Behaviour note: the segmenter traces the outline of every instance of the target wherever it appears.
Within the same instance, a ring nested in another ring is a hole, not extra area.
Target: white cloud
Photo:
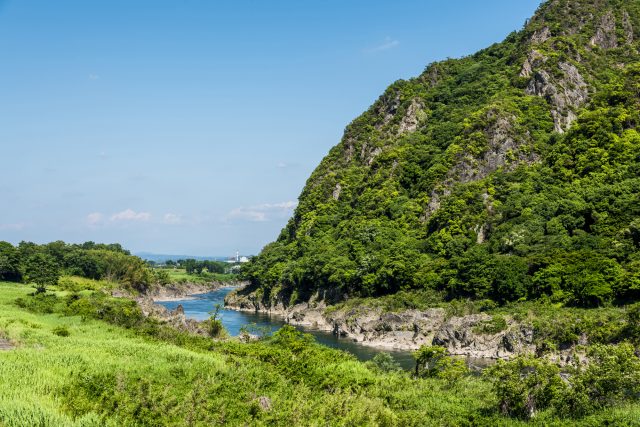
[[[399,46],[400,42],[397,40],[389,38],[391,37],[386,37],[384,41],[380,44],[372,47],[365,50],[367,53],[374,53],[384,51],[395,48],[395,47]]]
[[[99,80],[100,78],[100,76],[96,74],[90,73],[88,77],[90,81],[91,80]]]
[[[241,219],[253,222],[261,222],[266,221],[267,217],[265,212],[261,212],[250,208],[236,208],[229,212],[228,217],[234,219]]]
[[[104,216],[102,213],[98,212],[94,212],[87,215],[86,220],[88,224],[93,226],[97,225],[103,221]]]
[[[287,202],[273,203],[269,203],[247,207],[248,208],[242,207],[236,208],[230,211],[227,216],[227,219],[235,219],[244,220],[252,222],[264,222],[276,218],[289,217],[297,205],[297,201],[285,201]]]
[[[110,218],[111,221],[147,221],[151,219],[151,214],[147,212],[136,212],[131,209],[127,209],[123,211],[112,215]]]
[[[278,168],[285,168],[289,166],[284,162],[278,162],[276,166]]]
[[[172,225],[176,224],[180,224],[182,223],[182,219],[181,215],[176,214],[172,213],[166,213],[163,218],[163,223],[168,224],[172,224]]]

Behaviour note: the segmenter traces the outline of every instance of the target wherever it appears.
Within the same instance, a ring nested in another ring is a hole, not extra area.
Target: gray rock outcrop
[[[588,101],[589,97],[588,86],[583,77],[575,65],[567,62],[560,62],[558,66],[560,71],[559,76],[554,76],[543,67],[536,70],[529,71],[532,77],[525,91],[528,94],[542,97],[546,99],[552,107],[551,113],[553,118],[555,131],[562,133],[568,129],[577,117],[575,112]]]
[[[277,298],[271,303],[265,303],[253,293],[230,293],[224,302],[227,308],[245,311],[262,312],[280,316],[288,323],[323,330],[367,346],[390,349],[414,350],[423,345],[439,345],[447,348],[450,354],[482,359],[507,359],[516,355],[535,352],[533,328],[507,318],[504,330],[488,333],[483,331],[482,326],[491,320],[491,316],[484,314],[447,317],[445,309],[433,308],[425,310],[407,310],[399,312],[385,312],[381,308],[361,307],[350,309],[328,310],[326,304],[316,295],[308,302],[287,306],[283,302],[283,298]]]
[[[591,38],[590,42],[591,46],[597,46],[604,49],[612,49],[618,47],[618,41],[616,31],[616,20],[612,11],[608,11],[602,18],[601,21],[596,30],[596,34]]]

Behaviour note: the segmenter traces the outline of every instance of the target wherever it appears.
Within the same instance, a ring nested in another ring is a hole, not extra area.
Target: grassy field
[[[245,344],[236,341],[214,342],[205,338],[194,339],[184,346],[170,344],[135,327],[126,329],[101,321],[56,313],[37,314],[15,306],[16,298],[27,298],[32,289],[23,285],[0,282],[0,335],[14,344],[16,349],[0,352],[0,425],[4,427],[24,426],[171,425],[343,425],[347,426],[378,425],[520,425],[524,423],[499,416],[489,383],[477,377],[467,377],[452,385],[437,379],[412,379],[406,372],[385,373],[342,352],[331,350],[295,337],[277,337],[269,341]],[[570,423],[586,425],[639,425],[640,407],[635,406],[611,411]],[[535,420],[537,425],[567,425],[564,421],[542,412]],[[57,291],[59,304],[63,305],[68,291]]]

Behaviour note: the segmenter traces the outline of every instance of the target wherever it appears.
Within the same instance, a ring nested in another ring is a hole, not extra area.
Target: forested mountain
[[[596,306],[616,301],[631,301],[640,296],[640,137],[637,128],[640,116],[640,0],[552,0],[544,3],[520,31],[512,33],[503,41],[468,57],[432,63],[416,79],[395,81],[369,109],[347,126],[342,140],[327,155],[307,181],[294,214],[278,238],[247,266],[245,274],[266,301],[278,295],[285,301],[303,301],[318,290],[333,301],[349,296],[377,296],[405,290],[432,290],[448,298],[491,299],[500,303],[524,299],[544,299],[568,305]]]

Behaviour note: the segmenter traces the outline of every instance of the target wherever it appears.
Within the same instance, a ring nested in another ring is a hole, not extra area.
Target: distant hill
[[[148,261],[152,261],[158,263],[163,263],[170,260],[176,261],[182,259],[194,259],[200,261],[210,260],[217,261],[225,261],[230,257],[226,256],[204,256],[184,255],[162,254],[158,254],[147,252],[139,252],[134,254],[143,259]]]

